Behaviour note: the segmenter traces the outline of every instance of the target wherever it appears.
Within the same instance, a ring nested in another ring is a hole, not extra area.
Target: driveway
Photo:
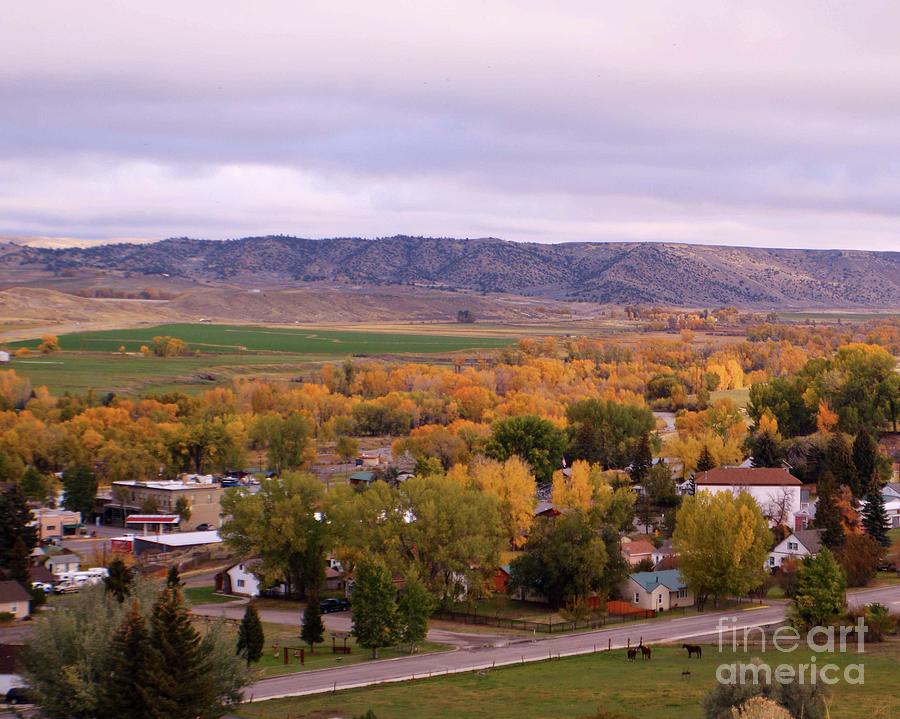
[[[513,639],[505,637],[494,646],[472,646],[447,653],[425,654],[268,678],[251,685],[245,692],[246,701],[259,701],[272,698],[304,695],[443,674],[471,671],[556,657],[623,648],[643,640],[644,644],[671,643],[715,637],[719,625],[738,631],[738,640],[742,641],[742,629],[777,626],[785,620],[787,603],[780,602],[769,605],[752,605],[740,610],[687,615],[671,619],[634,623],[596,631],[537,639]],[[900,606],[900,586],[871,589],[850,593],[847,600],[852,607],[878,601],[892,608]],[[726,638],[730,645],[731,633]]]

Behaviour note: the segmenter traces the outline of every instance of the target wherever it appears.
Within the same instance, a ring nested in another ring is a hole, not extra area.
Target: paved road
[[[774,603],[767,606],[751,606],[742,610],[700,614],[688,614],[673,619],[635,623],[597,631],[532,640],[506,637],[495,646],[457,650],[452,652],[428,654],[299,673],[261,680],[250,686],[245,694],[248,701],[321,693],[334,690],[409,679],[540,660],[552,657],[589,653],[610,648],[619,649],[643,639],[645,644],[671,643],[714,636],[720,623],[739,632],[745,628],[776,625],[784,621],[787,603]],[[892,608],[900,606],[900,586],[866,590],[849,594],[848,599],[851,607],[878,601]]]
[[[430,629],[427,635],[428,641],[449,645],[459,648],[471,648],[489,646],[507,642],[510,636],[501,634],[459,632],[440,629]],[[201,616],[224,617],[231,619],[242,619],[247,599],[226,603],[197,605],[191,608],[193,613]],[[263,608],[259,609],[260,618],[265,622],[289,625],[300,628],[302,612],[299,607],[295,609],[281,609]],[[323,614],[323,621],[328,631],[351,631],[351,616],[350,612]]]

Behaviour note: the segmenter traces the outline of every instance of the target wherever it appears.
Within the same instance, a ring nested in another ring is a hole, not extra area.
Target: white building
[[[795,531],[775,546],[769,555],[766,568],[776,568],[781,566],[786,559],[791,558],[799,560],[806,556],[815,556],[821,549],[821,537],[823,529],[806,529]]]
[[[697,473],[694,478],[695,492],[708,491],[713,493],[725,491],[735,494],[748,493],[755,499],[772,526],[776,524],[783,524],[793,529],[798,529],[797,516],[801,509],[801,481],[784,469],[776,468],[721,467]]]

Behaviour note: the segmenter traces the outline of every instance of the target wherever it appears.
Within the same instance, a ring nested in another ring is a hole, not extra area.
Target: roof
[[[16,581],[9,580],[7,581],[0,581],[0,603],[4,603],[24,601],[31,601],[31,594]]]
[[[211,479],[208,481],[188,481],[166,480],[147,482],[140,482],[135,480],[117,481],[112,482],[112,486],[120,486],[170,491],[184,491],[210,489],[216,489],[220,487],[219,483]]]
[[[649,555],[653,553],[656,549],[652,543],[644,539],[638,539],[631,542],[622,544],[622,553],[630,556],[646,554]]]
[[[349,477],[349,481],[355,481],[370,482],[375,480],[376,476],[374,472],[368,471],[361,471],[353,473]]]
[[[821,538],[823,533],[823,529],[806,529],[793,532],[793,536],[812,554],[818,553],[821,548],[822,544]]]
[[[679,556],[676,554],[672,554],[662,558],[660,561],[655,564],[653,568],[656,573],[661,571],[677,569],[679,564]]]
[[[178,524],[181,518],[177,515],[147,515],[129,515],[126,519],[126,524]]]
[[[30,572],[32,581],[50,583],[58,580],[46,566],[41,564],[30,568]]]
[[[801,486],[802,482],[784,469],[778,468],[719,467],[711,470],[697,473],[694,478],[695,486]]]
[[[673,569],[660,571],[642,572],[630,574],[629,578],[637,583],[647,592],[651,592],[657,587],[661,585],[672,591],[678,591],[687,588],[679,570]]]
[[[216,530],[210,531],[200,531],[135,537],[135,541],[139,541],[163,546],[174,547],[181,547],[220,543],[223,541]]]
[[[66,553],[62,554],[54,555],[47,557],[46,564],[54,565],[58,564],[76,562],[80,563],[80,557],[71,553]]]

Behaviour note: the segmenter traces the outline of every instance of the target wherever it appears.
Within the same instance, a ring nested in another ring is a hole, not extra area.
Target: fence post
[[[612,637],[608,638],[608,650],[611,650],[611,638]]]
[[[627,640],[627,648],[630,648],[630,637],[628,637]]]

